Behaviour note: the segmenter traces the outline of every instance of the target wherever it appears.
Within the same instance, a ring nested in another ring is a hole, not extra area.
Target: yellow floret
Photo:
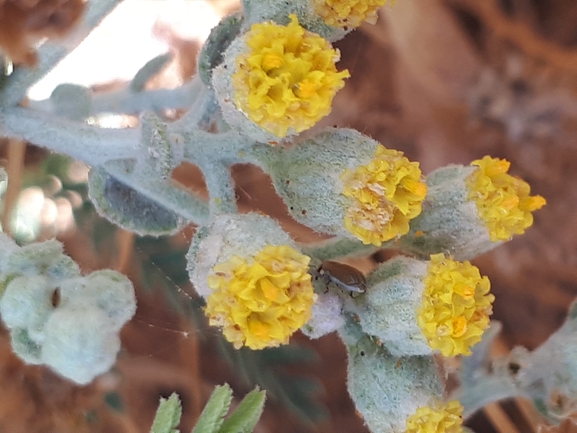
[[[245,41],[249,48],[249,52],[238,57],[236,61],[236,72],[232,75],[235,105],[263,129],[279,137],[285,137],[289,130],[297,133],[310,128],[330,112],[334,94],[344,86],[344,79],[351,75],[346,71],[337,72],[335,64],[340,58],[338,50],[333,49],[330,43],[318,35],[305,30],[299,24],[297,18],[293,13],[289,26],[282,26],[271,22],[254,24],[245,36]]]
[[[378,18],[377,13],[378,9],[386,3],[386,0],[314,0],[315,11],[320,15],[327,24],[335,27],[350,28],[355,28],[361,25],[364,20],[374,25]]]
[[[406,424],[407,428],[405,433],[460,433],[463,431],[462,426],[463,421],[462,416],[463,407],[458,401],[454,400],[442,406],[433,408],[428,406],[418,408],[416,412],[408,418]]]
[[[424,282],[425,289],[421,306],[418,312],[417,321],[431,348],[440,350],[443,356],[471,355],[470,348],[480,341],[483,333],[489,323],[489,316],[492,312],[493,295],[489,293],[490,289],[490,280],[486,277],[481,277],[478,268],[467,262],[460,262],[445,258],[443,254],[432,255]]]
[[[287,246],[266,246],[252,258],[247,259],[236,256],[224,263],[216,265],[213,269],[214,273],[208,279],[208,285],[214,291],[208,297],[205,311],[211,325],[222,327],[224,336],[238,349],[244,345],[252,349],[260,349],[287,344],[289,337],[309,320],[315,297],[308,268],[310,258]]]
[[[421,213],[421,203],[426,196],[427,190],[426,184],[421,181],[421,173],[418,163],[410,162],[400,151],[387,149],[379,145],[372,161],[364,166],[360,166],[353,170],[348,169],[340,176],[344,184],[343,195],[352,199],[350,207],[346,211],[344,222],[345,228],[364,243],[379,246],[384,242],[407,233],[409,229],[409,221]]]
[[[468,198],[475,201],[480,217],[485,223],[489,231],[491,241],[495,242],[508,240],[515,234],[522,234],[533,222],[532,212],[544,206],[546,202],[542,196],[530,196],[530,186],[524,181],[507,173],[511,164],[506,160],[486,156],[482,159],[474,161],[470,164],[480,167],[468,177],[467,182],[469,193]]]

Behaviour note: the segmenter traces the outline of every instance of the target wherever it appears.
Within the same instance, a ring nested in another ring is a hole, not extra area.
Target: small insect
[[[359,270],[349,265],[333,261],[324,261],[317,270],[318,275],[326,280],[328,285],[329,282],[334,284],[344,290],[355,293],[364,293],[366,290],[366,278]]]

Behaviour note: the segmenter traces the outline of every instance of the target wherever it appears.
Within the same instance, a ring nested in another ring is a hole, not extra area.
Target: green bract
[[[424,356],[400,357],[391,355],[383,346],[379,346],[375,339],[363,333],[351,316],[339,333],[348,349],[348,388],[358,411],[362,414],[366,424],[372,432],[387,433],[405,432],[407,418],[413,414],[420,407],[428,406],[435,402],[443,401],[443,384],[433,357]]]
[[[477,168],[470,166],[449,165],[434,171],[427,178],[428,193],[423,203],[423,212],[411,222],[411,231],[401,239],[401,245],[406,251],[426,257],[437,252],[443,252],[451,255],[458,260],[468,260],[499,246],[501,242],[491,242],[488,230],[479,216],[475,203],[468,198],[469,191],[466,186],[465,179]]]
[[[352,312],[359,317],[359,323],[365,333],[380,340],[392,356],[432,355],[432,351],[417,322],[417,311],[421,305],[424,288],[423,281],[427,271],[427,262],[420,261],[404,257],[398,257],[382,264],[367,276],[367,293],[346,300],[347,310]]]
[[[271,175],[276,191],[284,200],[292,217],[302,224],[324,233],[348,237],[353,237],[344,226],[344,221],[348,200],[342,193],[344,187],[341,176],[347,168],[352,168],[366,164],[373,158],[379,143],[355,130],[338,128],[326,130],[305,141],[300,142],[289,149],[264,147],[255,149],[256,162]]]

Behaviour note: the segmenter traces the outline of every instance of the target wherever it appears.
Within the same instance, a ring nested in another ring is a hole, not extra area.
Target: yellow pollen
[[[351,199],[350,204],[345,213],[344,223],[345,228],[364,243],[379,246],[386,241],[406,234],[409,230],[409,221],[421,213],[421,204],[426,195],[427,189],[426,184],[421,181],[421,173],[418,163],[411,162],[399,151],[388,149],[378,145],[373,159],[366,166],[360,166],[353,170],[347,169],[341,176],[344,186],[342,194]]]
[[[336,27],[342,27],[355,28],[361,25],[364,20],[374,25],[377,20],[377,10],[386,3],[386,0],[314,0],[315,9],[318,15],[320,15],[327,24]]]
[[[276,300],[279,294],[278,292],[278,288],[267,278],[263,278],[260,282],[260,287],[263,293],[266,298],[272,301]]]
[[[415,413],[408,418],[406,422],[406,428],[405,433],[463,433],[462,423],[463,421],[462,415],[463,407],[458,401],[454,400],[445,404],[434,406],[435,407],[426,406],[418,408]]]
[[[464,284],[456,284],[454,289],[456,293],[463,297],[463,299],[464,299],[468,300],[473,298],[475,294],[475,288],[473,287],[468,286]]]
[[[492,312],[493,295],[489,293],[490,289],[490,283],[487,277],[482,277],[477,268],[468,262],[459,262],[446,258],[441,254],[432,255],[424,282],[425,289],[423,295],[422,303],[417,313],[417,322],[429,344],[431,348],[440,351],[443,356],[449,357],[461,354],[466,355],[471,355],[471,347],[480,341],[483,333],[489,323],[489,316]]]
[[[318,35],[308,31],[299,25],[296,15],[290,14],[291,22],[286,26],[270,22],[253,24],[244,37],[248,50],[236,58],[236,71],[232,76],[235,105],[250,119],[263,129],[279,137],[284,137],[290,133],[298,133],[310,128],[330,112],[333,98],[338,90],[344,86],[344,79],[350,76],[348,71],[337,71],[335,64],[340,58],[339,51],[332,48],[330,43]]]
[[[309,320],[312,306],[316,297],[308,270],[310,258],[283,244],[282,246],[267,246],[251,258],[232,257],[229,261],[216,265],[207,283],[213,292],[208,296],[205,311],[211,325],[222,327],[224,336],[238,349],[244,345],[252,349],[260,349],[287,344],[289,337]]]
[[[263,57],[262,66],[263,70],[268,71],[274,68],[279,68],[283,63],[283,58],[279,55],[275,53],[268,53]]]
[[[302,80],[298,85],[298,93],[299,97],[304,98],[309,98],[313,96],[317,89],[317,87],[315,83],[309,80]]]
[[[533,222],[532,212],[541,208],[547,203],[542,196],[530,196],[530,186],[524,181],[507,173],[511,164],[508,161],[486,156],[479,160],[473,161],[471,165],[479,167],[465,180],[469,191],[468,198],[475,202],[480,217],[488,228],[490,238],[492,242],[506,241],[516,234],[522,234]]]
[[[464,335],[467,329],[467,320],[466,318],[462,316],[457,316],[459,317],[453,318],[452,322],[453,330],[452,337],[457,338],[458,338]]]

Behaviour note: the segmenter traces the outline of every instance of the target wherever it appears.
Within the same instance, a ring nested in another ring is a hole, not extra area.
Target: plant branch
[[[449,398],[452,399],[458,399],[461,403],[464,409],[463,416],[466,419],[472,415],[477,411],[492,402],[520,396],[524,396],[523,394],[510,379],[495,375],[488,375],[477,381],[475,385],[459,388],[458,392]]]
[[[38,146],[47,148],[55,152],[61,153],[91,165],[101,165],[108,160],[136,158],[139,147],[139,129],[107,129],[91,126],[54,116],[48,113],[39,112],[21,107],[14,107],[0,112],[0,136],[12,137],[31,142]]]
[[[236,196],[234,188],[234,182],[231,177],[230,166],[221,162],[209,162],[207,163],[200,163],[199,166],[202,170],[209,195],[209,205],[212,215],[227,213],[231,214],[238,212],[236,201]]]
[[[119,181],[143,195],[153,200],[166,209],[182,217],[188,221],[198,225],[205,225],[208,221],[209,214],[207,204],[202,200],[196,197],[190,192],[186,191],[171,184],[170,181],[149,179],[144,183],[142,178],[133,174],[132,168],[130,163],[126,161],[112,161],[102,166],[107,172]]]
[[[383,244],[380,248],[373,245],[364,245],[361,241],[354,239],[334,237],[323,241],[301,246],[303,253],[321,261],[334,259],[347,256],[362,256],[371,254],[382,248],[387,248],[387,243]]]
[[[131,91],[129,84],[121,89],[110,92],[96,94],[91,98],[90,115],[94,116],[102,113],[136,115],[145,111],[149,111],[158,112],[165,109],[183,109],[191,107],[195,100],[202,90],[201,81],[195,77],[178,88],[170,89],[159,89],[137,92]],[[55,108],[52,100],[50,98],[40,101],[29,101],[29,108],[47,112],[54,112]]]

